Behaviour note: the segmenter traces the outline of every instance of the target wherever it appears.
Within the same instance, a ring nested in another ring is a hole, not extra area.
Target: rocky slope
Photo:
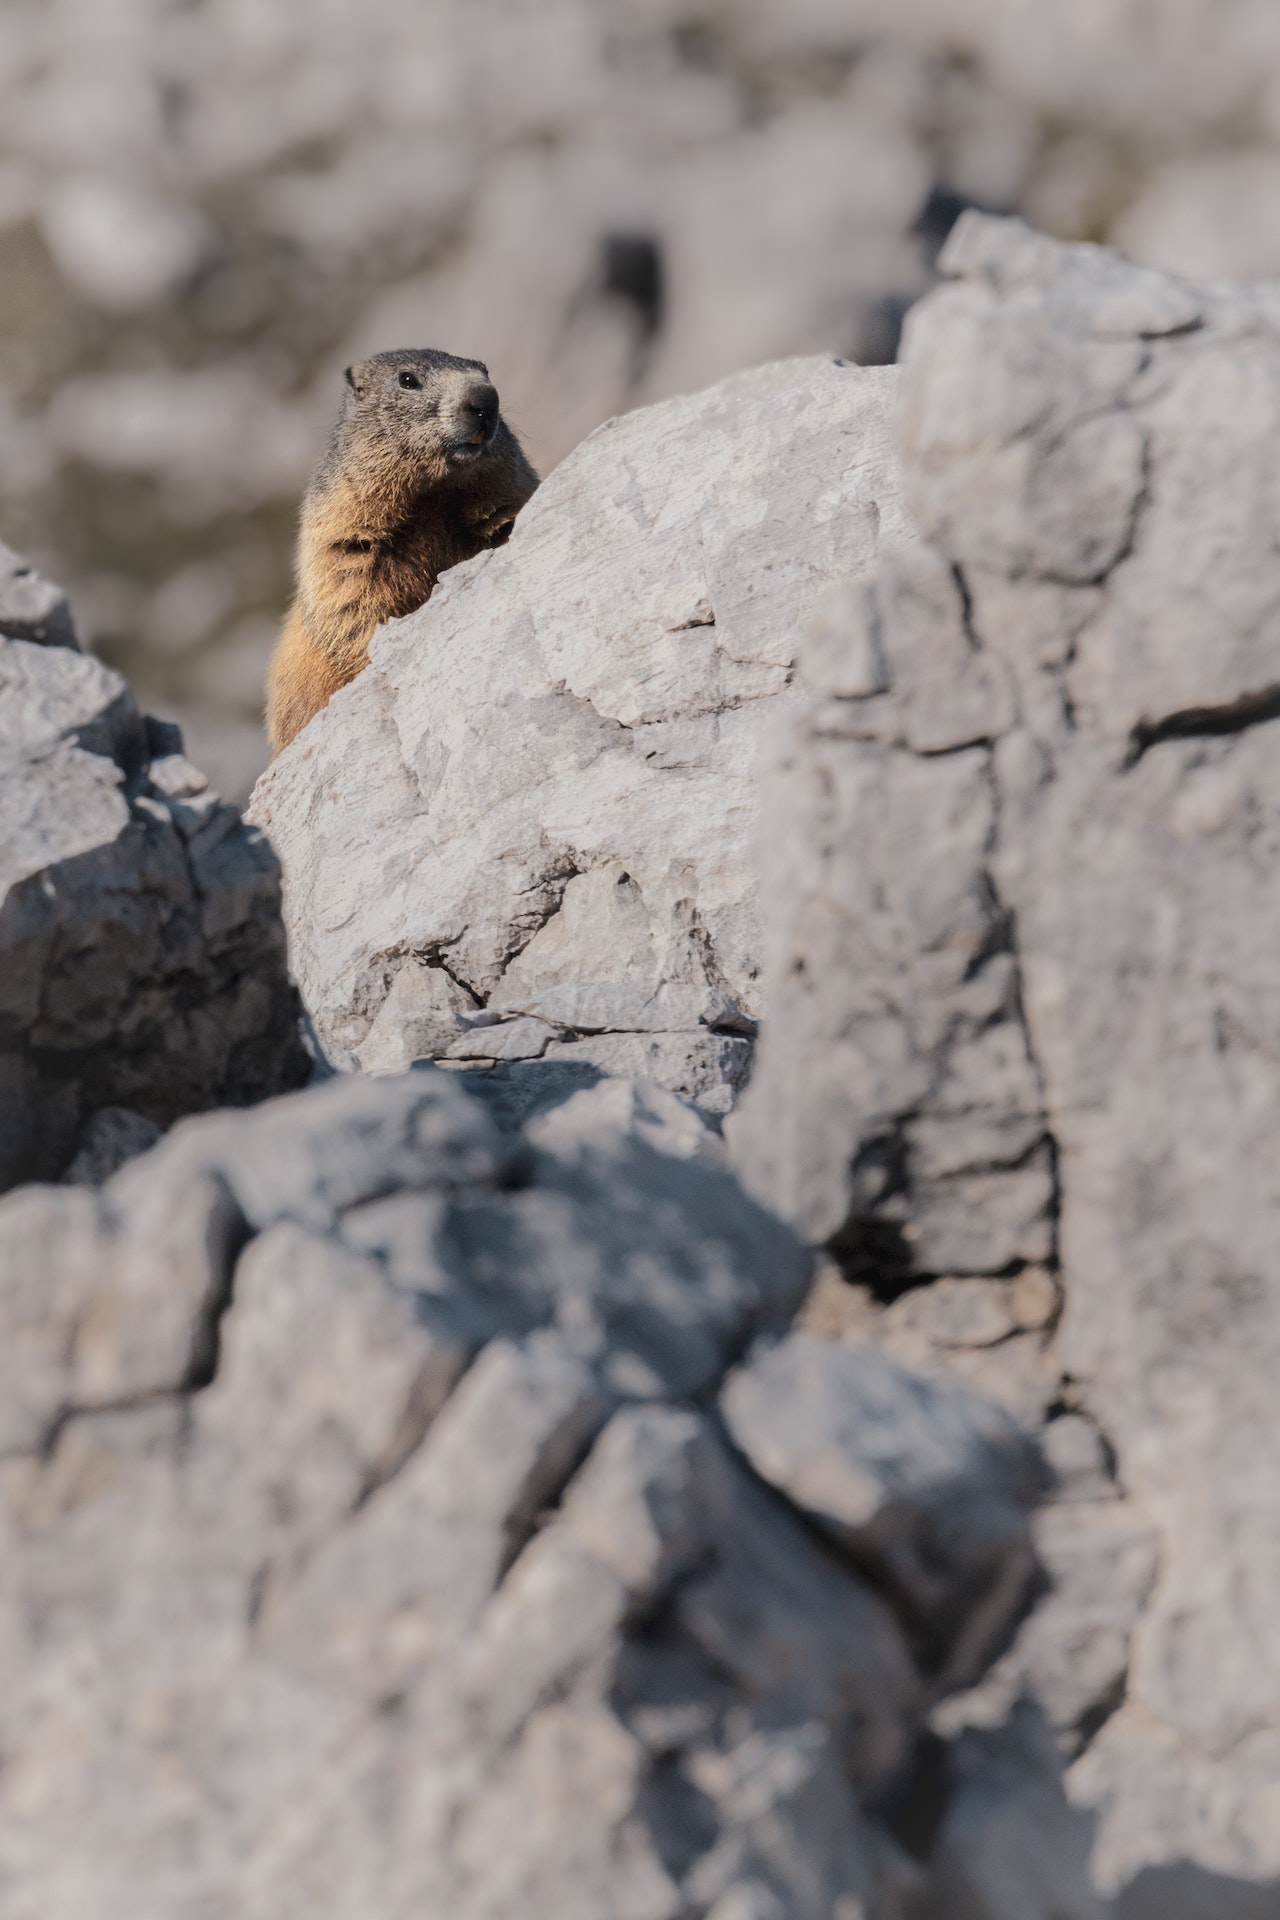
[[[1280,309],[1273,291],[1176,281],[1006,222],[968,217],[943,258],[948,283],[912,315],[900,377],[814,361],[766,369],[606,428],[537,497],[509,549],[457,571],[425,611],[377,638],[372,665],[281,758],[258,802],[283,851],[298,968],[326,1040],[325,1083],[252,1110],[189,1118],[101,1186],[23,1186],[0,1204],[0,1887],[17,1920],[503,1916],[720,1920],[1270,1920],[1280,1907],[1271,1163],[1276,1151],[1272,625]],[[65,792],[75,799],[108,874],[139,831],[218,821],[268,979],[282,938],[262,842],[208,802],[106,670],[72,650],[59,596],[11,569],[8,653],[38,903],[66,898]],[[190,1009],[187,974],[128,974],[106,918],[59,947],[39,1017],[60,1005],[103,1072],[135,1071],[133,1008]],[[284,992],[246,1001],[237,1059],[272,1054]],[[87,1139],[78,1178],[142,1142]],[[134,866],[119,885],[148,909],[169,898]],[[760,1013],[759,1059],[733,1104]]]
[[[928,1703],[980,1669],[1025,1602],[1031,1557],[1026,1517],[1043,1479],[1034,1449],[1012,1420],[964,1390],[917,1381],[879,1354],[796,1337],[749,1357],[752,1340],[781,1332],[805,1292],[808,1257],[723,1171],[690,1154],[680,1102],[650,1093],[642,1128],[616,1124],[605,1089],[580,1094],[519,1139],[499,1131],[459,1078],[428,1070],[397,1078],[341,1080],[256,1110],[189,1121],[100,1192],[29,1187],[0,1202],[0,1419],[2,1426],[0,1889],[12,1920],[70,1920],[126,1910],[141,1920],[444,1914],[671,1920],[695,1915],[902,1916],[930,1891],[929,1870],[907,1850]],[[981,1883],[1009,1814],[1046,1858],[1012,1868],[1016,1892],[1085,1919],[1084,1844],[1043,1754],[1011,1783],[968,1756],[970,1811],[947,1843],[947,1884]]]

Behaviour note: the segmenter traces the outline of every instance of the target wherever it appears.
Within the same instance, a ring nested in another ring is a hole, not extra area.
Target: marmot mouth
[[[492,443],[492,435],[478,441],[470,438],[460,438],[450,442],[447,451],[451,460],[469,463],[479,458],[488,450]]]

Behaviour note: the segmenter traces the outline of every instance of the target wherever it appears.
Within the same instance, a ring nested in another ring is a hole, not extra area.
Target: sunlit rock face
[[[760,744],[788,701],[798,635],[837,582],[856,583],[884,544],[909,544],[889,436],[894,370],[857,368],[829,357],[775,363],[601,427],[544,484],[521,515],[509,546],[452,571],[423,609],[374,636],[369,667],[306,727],[257,785],[250,812],[283,861],[292,964],[321,1039],[375,1072],[402,1071],[416,1058],[534,1062],[651,1079],[722,1115],[748,1074],[756,1023],[763,921],[751,850]]]
[[[1280,300],[1274,291],[1172,280],[1093,247],[1059,247],[1023,226],[967,214],[941,259],[949,280],[909,320],[896,431],[902,485],[921,543],[882,555],[858,592],[828,614],[799,650],[805,697],[789,710],[761,788],[761,891],[772,916],[756,1077],[727,1128],[747,1184],[829,1251],[847,1280],[827,1288],[825,1311],[919,1368],[967,1379],[1039,1423],[1065,1491],[1036,1525],[1055,1589],[972,1714],[989,1719],[1027,1687],[1057,1726],[1073,1796],[1094,1823],[1094,1872],[1125,1915],[1269,1912],[1280,1870],[1275,1798],[1280,1728],[1269,1676],[1280,1662],[1272,1589],[1279,1565],[1271,1385],[1280,1352],[1275,1256],[1280,1102],[1272,1038],[1280,1017],[1273,903],[1279,857],[1275,624],[1280,575],[1270,510],[1280,483]]]
[[[884,1356],[780,1337],[804,1296],[811,1263],[801,1244],[690,1143],[688,1110],[672,1095],[585,1090],[518,1132],[498,1127],[465,1077],[427,1068],[402,1076],[343,1078],[255,1109],[188,1120],[97,1192],[28,1186],[0,1202],[0,1497],[4,1774],[0,1787],[0,1885],[13,1915],[75,1920],[120,1908],[152,1920],[223,1908],[253,1920],[304,1909],[319,1920],[442,1912],[483,1920],[511,1910],[592,1920],[721,1912],[905,1920],[928,1875],[893,1832],[893,1799],[910,1789],[926,1712],[954,1647],[1007,1627],[1027,1600],[1028,1512],[1043,1484],[1035,1448],[1013,1420],[963,1389],[913,1379]],[[922,1624],[900,1581],[899,1533],[942,1569]],[[827,1459],[842,1525],[816,1529],[805,1450]],[[1023,1772],[1049,1809],[1043,1835],[1074,1831],[1051,1766]],[[732,1370],[731,1431],[716,1409]],[[778,1425],[800,1443],[778,1462]]]

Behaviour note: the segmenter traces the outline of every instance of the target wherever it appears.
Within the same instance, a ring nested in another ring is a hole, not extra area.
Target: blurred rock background
[[[288,591],[296,498],[322,445],[345,361],[389,344],[433,344],[487,359],[512,418],[543,471],[608,415],[779,355],[831,348],[869,363],[893,358],[903,309],[928,286],[935,251],[963,203],[1017,211],[1055,235],[1112,241],[1145,262],[1198,275],[1280,276],[1280,10],[1268,0],[687,0],[80,0],[8,0],[0,14],[0,534],[70,586],[82,628],[153,709],[184,722],[194,757],[236,798],[266,761],[259,720],[262,671]]]

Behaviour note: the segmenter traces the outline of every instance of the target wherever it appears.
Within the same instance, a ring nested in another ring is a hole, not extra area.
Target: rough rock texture
[[[129,1108],[137,1126],[164,1125],[180,1114],[215,1105],[250,1101],[299,1083],[307,1067],[297,1035],[295,996],[286,974],[277,864],[262,835],[221,802],[182,754],[177,730],[143,718],[120,677],[76,649],[64,598],[6,552],[0,556],[0,1183],[58,1174],[72,1157],[81,1129],[99,1108]]]
[[[729,1129],[751,1183],[839,1261],[818,1307],[853,1337],[910,1347],[1035,1407],[1036,1373],[1065,1495],[1037,1524],[1057,1590],[1011,1652],[1007,1689],[1030,1684],[1073,1761],[1069,1791],[1094,1820],[1093,1870],[1125,1914],[1271,1913],[1280,1861],[1280,1628],[1274,1384],[1280,1341],[1275,1274],[1280,989],[1270,900],[1278,878],[1275,633],[1280,577],[1273,527],[1280,480],[1280,301],[1274,291],[1173,282],[1092,248],[1061,248],[1016,225],[967,215],[943,258],[954,284],[929,297],[909,323],[898,430],[905,494],[923,538],[893,552],[818,630],[803,657],[809,704],[793,710],[762,801],[764,888],[775,902],[766,1037],[755,1081]],[[1016,1301],[1026,1288],[1054,1304],[1027,1330]]]
[[[0,555],[1,682],[11,722],[15,944],[2,978],[31,1005],[11,1048],[13,1141],[70,1168],[0,1204],[0,1904],[18,1920],[364,1920],[368,1914],[502,1920],[1230,1920],[1269,1920],[1280,1908],[1274,1229],[1278,983],[1266,906],[1275,883],[1280,295],[1182,283],[1004,222],[967,219],[944,256],[952,283],[912,319],[896,428],[914,530],[899,512],[885,418],[893,381],[826,361],[771,368],[602,430],[540,495],[509,551],[457,572],[425,613],[382,634],[373,664],[270,775],[261,810],[292,844],[295,940],[331,1067],[364,1069],[258,1110],[185,1121],[158,1148],[142,1068],[248,1070],[286,996],[271,913],[235,979],[281,982],[229,1058],[231,1021],[192,998],[193,961],[243,937],[275,883],[269,859],[103,667],[72,650],[56,594]],[[720,1133],[751,1048],[765,947],[770,986],[761,1069]],[[736,1186],[727,1158],[823,1253],[816,1287],[798,1243]],[[758,899],[744,857],[754,829],[764,852]]]
[[[905,538],[887,429],[894,375],[826,358],[775,364],[611,423],[591,436],[534,495],[506,548],[452,571],[424,610],[379,632],[367,668],[280,756],[255,790],[252,814],[283,862],[292,965],[323,1042],[353,1050],[370,1071],[403,1070],[414,1058],[570,1062],[658,1082],[724,1112],[750,1064],[761,940],[748,847],[755,814],[754,762],[762,730],[787,691],[797,631],[836,579],[856,580],[884,541]]]
[[[758,1472],[875,1576],[910,1623],[916,1652],[942,1692],[976,1681],[1024,1608],[1035,1567],[1025,1517],[1041,1489],[1040,1459],[1015,1421],[961,1387],[926,1382],[905,1372],[872,1346],[845,1347],[798,1332],[733,1376],[725,1388],[723,1406],[730,1435]]]
[[[7,638],[80,650],[68,598],[61,589],[43,578],[12,550],[0,543],[0,634]]]
[[[933,1883],[918,1909],[922,1920],[1027,1920],[1028,1916],[1050,1915],[1052,1920],[1101,1920],[1105,1909],[1089,1882],[1090,1825],[1087,1818],[1071,1810],[1062,1789],[1051,1730],[1034,1705],[1023,1701],[1005,1725],[993,1730],[970,1730],[959,1737],[944,1757],[942,1786],[945,1808],[934,1845]]]
[[[806,1379],[770,1344],[802,1299],[810,1261],[788,1232],[691,1147],[688,1109],[661,1090],[600,1085],[544,1113],[526,1138],[498,1129],[464,1077],[427,1069],[397,1078],[342,1078],[251,1112],[190,1119],[97,1191],[31,1186],[0,1202],[0,1898],[7,1920],[357,1919],[438,1914],[466,1920],[902,1920],[958,1878],[982,1885],[1009,1792],[1036,1796],[1037,1852],[1015,1920],[1076,1920],[1067,1813],[1046,1788],[981,1763],[968,1733],[949,1759],[961,1783],[941,1824],[946,1880],[930,1872],[928,1830],[910,1836],[925,1712],[943,1682],[912,1659],[920,1621],[899,1603],[911,1554],[944,1547],[929,1625],[946,1645],[965,1633],[966,1572],[999,1556],[1025,1567],[1035,1475],[1027,1442],[969,1394],[913,1383],[874,1353],[858,1362],[862,1401],[839,1406],[824,1449],[838,1484],[883,1454],[879,1524],[815,1532],[812,1474],[798,1511],[761,1431],[805,1415]],[[771,1486],[729,1444],[714,1404],[725,1371],[739,1362],[727,1409]]]

